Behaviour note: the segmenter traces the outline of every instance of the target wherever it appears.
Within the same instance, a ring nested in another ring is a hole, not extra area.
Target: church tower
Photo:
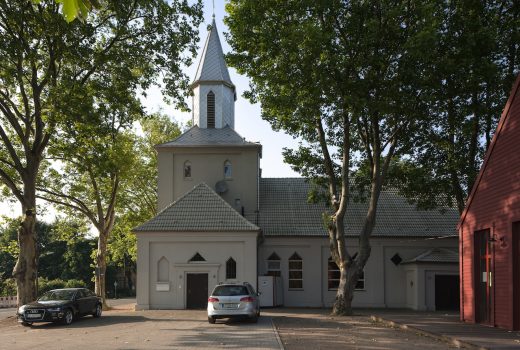
[[[236,100],[236,91],[235,86],[232,82],[225,62],[222,48],[217,30],[215,19],[213,19],[202,53],[194,80],[191,86],[193,93],[192,120],[194,125],[204,129],[210,129],[214,128],[221,129],[228,126],[234,130],[234,103]]]

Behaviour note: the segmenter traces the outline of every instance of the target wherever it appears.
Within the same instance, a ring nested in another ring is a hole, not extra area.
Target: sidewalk
[[[393,310],[363,310],[362,313],[370,314],[373,320],[383,322],[394,326],[416,330],[426,335],[444,339],[455,345],[469,348],[497,350],[510,349],[520,349],[520,332],[480,325],[461,322],[458,313],[426,312],[416,312],[408,310]]]

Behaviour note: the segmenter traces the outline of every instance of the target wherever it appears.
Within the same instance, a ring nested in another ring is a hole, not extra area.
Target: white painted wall
[[[137,236],[138,251],[137,272],[137,302],[136,309],[184,309],[186,305],[186,274],[192,272],[208,273],[208,294],[220,282],[250,282],[256,289],[257,248],[256,250],[257,232],[197,232],[175,233],[139,233]],[[157,263],[163,257],[169,261],[169,279],[168,283],[169,290],[163,291],[157,291],[157,284],[164,285],[164,281],[159,284],[158,277]],[[225,263],[231,256],[237,263],[237,280],[226,280],[225,269]],[[188,262],[197,252],[205,258],[206,262]]]
[[[229,160],[232,165],[232,179],[225,179],[229,190],[221,196],[240,213],[240,208],[236,207],[236,199],[240,199],[241,206],[243,206],[246,213],[255,212],[257,208],[257,185],[259,174],[259,156],[260,148],[252,147],[227,147],[198,148],[194,147],[188,149],[184,148],[160,149],[158,153],[159,172],[158,183],[158,210],[160,211],[198,184],[204,182],[214,189],[217,182],[224,179],[224,161]],[[190,161],[192,177],[186,180],[183,175],[185,161]]]
[[[365,289],[356,291],[353,302],[353,307],[380,307],[421,309],[426,307],[424,270],[422,278],[418,278],[412,273],[408,274],[411,265],[396,265],[389,259],[397,252],[405,261],[411,259],[433,247],[440,247],[457,249],[458,242],[456,237],[452,239],[428,240],[417,238],[405,239],[373,238],[371,242],[372,250],[370,258],[365,268]],[[281,257],[281,272],[283,283],[285,306],[324,307],[332,306],[336,292],[328,289],[327,280],[327,261],[330,256],[330,252],[327,238],[307,237],[292,238],[282,237],[267,237],[259,248],[258,257],[258,275],[264,275],[267,271],[266,260],[274,251]],[[303,290],[288,290],[288,259],[295,251],[303,258]],[[346,243],[351,254],[357,250],[357,240],[349,239]],[[458,265],[449,265],[445,267],[434,266],[437,270],[458,271]],[[413,278],[414,286],[411,293],[406,289]]]

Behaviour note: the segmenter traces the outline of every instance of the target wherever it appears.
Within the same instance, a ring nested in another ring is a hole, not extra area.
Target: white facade
[[[187,301],[187,274],[194,273],[203,273],[208,274],[208,294],[220,282],[248,281],[256,287],[256,279],[250,276],[256,276],[257,233],[247,232],[196,232],[176,233],[166,232],[164,233],[138,233],[138,257],[137,270],[138,280],[136,309],[185,309]],[[237,262],[236,279],[226,279],[226,262],[231,256]],[[161,277],[159,271],[161,259],[165,259],[167,263],[167,278]],[[196,253],[200,254],[206,261],[189,261]]]
[[[428,264],[424,265],[410,264],[394,264],[391,259],[396,253],[405,261],[411,259],[433,247],[447,247],[452,248],[457,245],[457,238],[437,240],[375,238],[371,240],[372,251],[364,271],[364,288],[354,291],[353,307],[402,308],[408,308],[418,310],[435,310],[435,286],[431,275],[458,275],[458,264]],[[328,260],[330,256],[329,239],[313,237],[297,238],[267,238],[258,249],[258,276],[268,274],[267,262],[272,253],[276,253],[280,257],[281,275],[283,283],[284,306],[295,307],[332,307],[337,290],[328,288]],[[291,290],[288,285],[289,274],[288,259],[295,252],[303,259],[303,288]],[[356,251],[357,240],[348,238],[347,243],[349,251]]]

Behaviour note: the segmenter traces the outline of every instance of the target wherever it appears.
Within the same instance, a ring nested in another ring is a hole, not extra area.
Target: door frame
[[[482,229],[474,232],[473,236],[474,240],[473,249],[473,260],[474,277],[473,281],[474,301],[474,322],[489,325],[494,325],[494,288],[495,284],[494,263],[494,245],[491,241],[491,229]],[[484,272],[486,275],[486,284],[485,293],[482,293],[482,280]],[[481,259],[485,259],[485,271],[482,270]],[[480,318],[481,311],[485,311],[485,317]],[[484,255],[481,254],[484,250]]]
[[[512,267],[512,285],[513,287],[512,296],[513,328],[515,330],[520,330],[520,221],[512,222],[512,234],[511,238],[512,244],[511,254]]]
[[[209,278],[210,280],[209,272],[207,271],[202,271],[198,272],[186,272],[185,277],[185,285],[186,283],[185,290],[185,307],[187,310],[188,306],[188,280],[188,276],[191,275],[206,275],[206,290],[208,295],[209,291]],[[206,297],[207,300],[207,295]]]

